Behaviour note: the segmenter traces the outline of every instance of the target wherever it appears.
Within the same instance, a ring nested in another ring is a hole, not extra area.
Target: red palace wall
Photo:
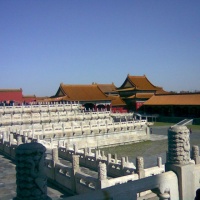
[[[0,91],[0,101],[14,101],[21,102],[23,101],[22,96],[22,90],[18,91]]]
[[[142,106],[144,102],[136,102],[136,110],[137,110]]]
[[[28,97],[22,99],[23,103],[28,103],[36,101],[36,97],[29,97],[27,98]]]
[[[127,109],[126,109],[123,107],[112,107],[111,109],[113,113],[127,113]]]

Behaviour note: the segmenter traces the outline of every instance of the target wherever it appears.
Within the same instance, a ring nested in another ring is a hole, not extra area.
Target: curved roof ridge
[[[94,100],[100,100],[104,99],[105,100],[110,98],[99,88],[97,84],[62,84],[61,86],[60,84],[60,89],[63,93],[64,94],[68,96],[68,97],[72,99],[83,100],[89,99]]]
[[[127,77],[128,79],[131,83],[133,85],[137,88],[135,89],[141,89],[142,85],[138,85],[142,83],[141,82],[139,83],[138,84],[134,82],[134,79],[139,79],[141,81],[143,79],[144,80],[150,85],[154,88],[157,89],[164,89],[162,87],[154,86],[156,85],[152,84],[146,76],[147,75],[139,76],[134,76],[128,75]]]
[[[0,92],[11,92],[18,91],[22,91],[21,87],[20,89],[0,89]]]
[[[61,83],[60,86],[60,90],[61,90],[64,95],[65,93],[65,96],[69,97],[70,99],[70,97],[65,91],[63,88],[64,85],[65,87],[65,84]]]
[[[131,77],[138,78],[144,78],[144,74],[143,76],[133,76],[129,74],[128,75],[127,77],[130,82],[137,88],[139,87],[132,81]]]

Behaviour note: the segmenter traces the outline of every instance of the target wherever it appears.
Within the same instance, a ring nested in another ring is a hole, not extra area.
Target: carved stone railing
[[[59,186],[70,189],[75,193],[84,193],[84,192],[99,188],[105,188],[104,190],[92,193],[85,199],[93,198],[94,193],[99,199],[103,199],[105,195],[109,195],[109,198],[117,199],[121,198],[130,199],[136,199],[138,194],[147,190],[151,190],[157,194],[160,199],[169,199],[173,200],[180,199],[194,199],[196,190],[200,187],[199,181],[200,179],[200,166],[198,162],[199,156],[198,147],[192,147],[192,161],[190,157],[189,138],[189,130],[185,127],[179,126],[170,128],[168,133],[169,137],[168,144],[168,156],[166,165],[165,165],[167,172],[161,171],[162,167],[162,163],[159,157],[157,167],[145,169],[144,166],[144,159],[141,157],[137,157],[136,162],[136,167],[129,176],[124,176],[124,170],[133,169],[128,167],[128,159],[123,158],[119,161],[116,154],[112,159],[110,153],[107,157],[98,150],[94,154],[89,150],[79,151],[75,144],[73,151],[66,148],[59,148],[62,155],[68,155],[72,162],[72,168],[66,166],[60,163],[58,157],[58,149],[52,149],[52,158],[46,160],[45,169],[50,180]],[[5,133],[0,140],[0,151],[8,157],[13,158],[16,147],[27,140],[19,135],[15,137],[11,134]],[[91,177],[81,172],[80,171],[79,166],[87,157],[91,159],[92,166],[96,166],[98,173],[98,178]],[[114,179],[108,179],[107,176],[109,173],[109,168],[106,167],[110,164],[111,169],[113,165],[115,169],[119,167],[121,172],[121,176]],[[76,184],[76,175],[79,180],[78,184]],[[27,152],[28,156],[34,149],[33,147],[31,151]],[[159,169],[161,174],[155,175]],[[66,184],[63,186],[62,182],[66,181]],[[24,194],[29,195],[29,192]],[[78,195],[76,198],[79,199]],[[69,198],[70,200],[74,198]]]
[[[6,113],[3,110],[0,114],[0,125],[8,126],[9,125],[19,125],[35,123],[48,123],[55,122],[53,123],[72,121],[79,121],[96,120],[100,119],[105,121],[107,119],[112,119],[110,115],[110,112],[106,111],[99,114],[99,112],[95,112],[89,113],[91,112],[85,113],[84,112],[78,113],[81,111],[77,110],[71,110],[73,111],[65,110],[61,110],[57,109],[54,111],[55,110],[50,110],[46,112],[44,112],[39,106],[35,106],[29,111],[24,111],[17,113],[14,110],[12,113],[13,108]],[[100,117],[100,116],[105,116],[101,118]],[[32,110],[35,109],[34,111]]]
[[[76,110],[80,110],[81,106],[81,104],[77,104],[72,103],[68,104],[47,104],[31,105],[13,106],[0,106],[0,114],[11,113],[16,113],[33,112],[50,112],[65,111]]]

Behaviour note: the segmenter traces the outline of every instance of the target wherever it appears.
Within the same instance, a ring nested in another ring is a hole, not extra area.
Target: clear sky
[[[61,83],[70,84],[90,84],[93,82],[109,84],[113,82],[118,88],[122,85],[128,74],[138,76],[145,74],[154,85],[163,87],[166,91],[195,90],[200,90],[200,0],[8,0],[0,0],[0,88],[22,88],[24,95],[50,96],[55,94]]]

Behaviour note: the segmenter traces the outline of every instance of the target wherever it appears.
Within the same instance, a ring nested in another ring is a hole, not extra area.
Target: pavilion
[[[61,83],[55,95],[55,96],[52,97],[52,100],[65,101],[77,101],[81,104],[82,104],[86,111],[87,110],[93,110],[95,111],[103,109],[110,110],[111,104],[111,98],[104,94],[99,88],[96,84],[86,85],[75,85],[65,84]]]
[[[152,84],[145,75],[143,76],[132,76],[128,74],[127,77],[121,87],[117,88],[117,90],[119,94],[123,101],[127,104],[127,108],[130,110],[136,111],[142,106],[144,102],[151,98],[154,94],[163,94],[168,92],[164,91],[162,87],[159,87]]]
[[[200,116],[200,93],[177,93],[173,94],[165,94],[159,95],[161,94],[156,94],[143,104],[142,110],[146,113],[151,114],[158,114],[161,116],[178,117],[182,117],[199,118]]]

